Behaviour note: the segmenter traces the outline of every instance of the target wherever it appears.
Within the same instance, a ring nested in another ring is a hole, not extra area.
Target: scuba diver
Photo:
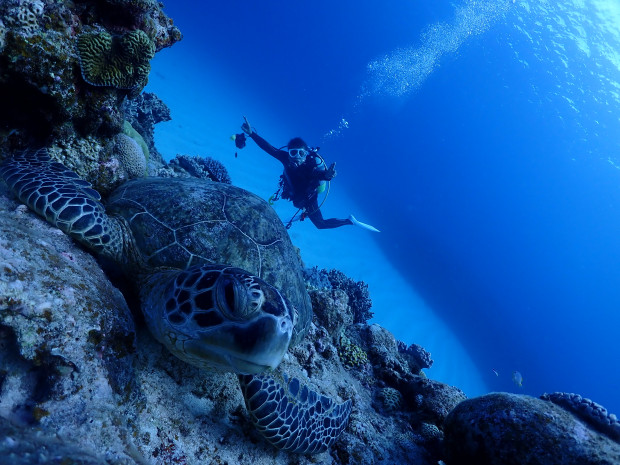
[[[280,189],[271,197],[270,202],[276,200],[280,197],[292,201],[294,206],[302,211],[301,221],[307,216],[318,229],[329,229],[349,225],[355,225],[374,232],[379,232],[379,230],[370,225],[360,222],[352,215],[345,219],[330,218],[324,220],[318,201],[318,196],[325,188],[325,181],[331,181],[336,175],[335,163],[331,164],[328,168],[316,149],[311,149],[299,136],[291,139],[284,150],[275,148],[253,130],[246,117],[241,129],[263,150],[283,164],[284,170],[280,180]],[[286,227],[289,228],[297,215],[295,215]]]

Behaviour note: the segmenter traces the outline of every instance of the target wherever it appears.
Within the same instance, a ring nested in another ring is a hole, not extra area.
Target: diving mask
[[[290,157],[298,160],[306,157],[308,153],[307,149],[301,148],[292,148],[294,149],[289,149],[288,152]]]

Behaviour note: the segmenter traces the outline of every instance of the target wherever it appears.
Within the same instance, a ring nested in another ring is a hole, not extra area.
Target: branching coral
[[[150,68],[150,61],[155,53],[155,46],[146,33],[140,30],[135,30],[119,36],[114,36],[104,31],[96,33],[84,33],[79,36],[77,42],[77,48],[81,66],[82,76],[87,83],[96,86],[108,86],[120,89],[140,89],[146,85]]]

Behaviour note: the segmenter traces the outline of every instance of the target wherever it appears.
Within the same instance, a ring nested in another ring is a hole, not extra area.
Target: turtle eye
[[[225,301],[230,311],[233,313],[236,307],[236,303],[234,285],[233,281],[227,279],[224,285],[224,291]]]
[[[263,304],[264,300],[264,294],[259,288],[255,287],[248,291],[249,299],[249,306],[252,312],[256,312]]]
[[[270,301],[266,301],[263,305],[261,310],[266,313],[276,316],[281,316],[285,314],[284,309],[275,304]]]

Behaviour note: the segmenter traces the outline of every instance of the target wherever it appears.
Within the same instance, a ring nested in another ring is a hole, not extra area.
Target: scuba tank
[[[310,154],[314,155],[315,160],[317,164],[317,168],[323,170],[327,170],[327,166],[325,161],[322,157],[318,152],[320,146],[315,148],[310,148]],[[317,189],[317,194],[322,194],[326,189],[327,185],[327,181],[321,180]]]

